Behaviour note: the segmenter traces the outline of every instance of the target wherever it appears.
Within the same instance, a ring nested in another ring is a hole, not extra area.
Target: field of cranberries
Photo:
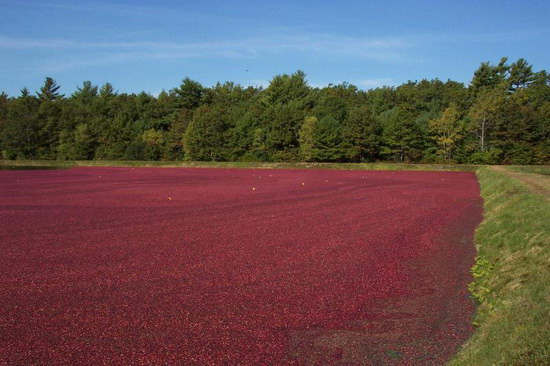
[[[471,333],[474,305],[466,290],[474,257],[473,234],[482,217],[482,202],[474,173],[450,172],[146,168],[74,168],[66,170],[0,171],[0,364],[194,364],[198,365],[323,364],[440,364],[451,357]]]

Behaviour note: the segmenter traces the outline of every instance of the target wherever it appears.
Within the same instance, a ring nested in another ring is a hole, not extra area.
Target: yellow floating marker
[[[305,184],[303,181],[302,183],[301,183],[303,187]]]
[[[172,197],[168,197],[168,200],[172,200]]]
[[[254,187],[252,187],[252,190],[255,191],[257,189]]]

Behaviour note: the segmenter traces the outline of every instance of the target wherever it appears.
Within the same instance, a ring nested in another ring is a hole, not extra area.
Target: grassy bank
[[[104,166],[131,167],[193,167],[216,168],[234,168],[283,169],[329,169],[352,170],[412,170],[445,171],[474,171],[480,166],[470,165],[423,164],[374,163],[300,163],[234,162],[190,162],[186,161],[182,162],[174,161],[103,161],[99,160],[85,161],[66,161],[44,160],[0,160],[0,166],[7,167],[13,166],[16,167],[50,167],[67,168],[81,166],[99,167]]]
[[[550,199],[535,191],[525,183],[502,171],[489,168],[482,168],[477,172],[484,201],[484,220],[477,230],[475,239],[478,252],[477,262],[472,271],[476,280],[469,288],[479,303],[475,322],[478,328],[472,338],[468,341],[450,364],[455,365],[547,365],[550,361]]]
[[[550,166],[546,165],[545,166],[541,165],[539,166],[512,166],[508,167],[508,169],[514,172],[523,173],[529,173],[541,175],[548,176],[550,175]]]

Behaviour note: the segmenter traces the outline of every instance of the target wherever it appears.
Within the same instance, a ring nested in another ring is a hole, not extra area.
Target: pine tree
[[[198,107],[201,103],[201,99],[203,95],[205,90],[203,86],[198,82],[186,77],[182,82],[179,87],[173,89],[171,92],[175,97],[178,108],[184,108],[192,110]]]
[[[44,83],[44,86],[40,88],[40,90],[37,94],[41,101],[52,101],[63,98],[64,95],[59,93],[60,86],[56,82],[55,80],[50,77],[47,77]]]
[[[315,132],[314,148],[312,150],[312,156],[315,161],[342,161],[343,155],[341,148],[341,127],[336,119],[330,116],[326,116],[318,122]]]
[[[509,85],[509,90],[513,92],[514,91],[520,88],[525,88],[529,84],[535,80],[535,75],[532,70],[532,66],[528,64],[526,60],[521,58],[515,62],[510,65],[508,81],[510,86]]]
[[[347,161],[357,162],[364,161],[373,161],[379,156],[380,150],[381,127],[369,107],[365,105],[356,107],[350,110],[348,118],[345,121],[342,130],[342,141],[341,148],[344,156]]]
[[[192,121],[186,131],[184,137],[184,146],[186,159],[191,160],[222,161],[227,160],[227,153],[226,149],[227,141],[227,115],[224,109],[219,105],[214,105],[210,108],[206,105],[198,108],[195,112]]]
[[[21,95],[20,96],[24,98],[25,97],[31,96],[30,95],[30,90],[29,92],[28,88],[25,87],[20,90]]]
[[[91,81],[84,81],[82,87],[77,87],[77,90],[70,96],[75,100],[84,105],[91,105],[96,97],[98,96],[98,87],[93,85],[92,85]]]

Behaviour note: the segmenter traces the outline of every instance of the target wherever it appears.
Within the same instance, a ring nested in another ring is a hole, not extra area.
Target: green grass
[[[523,184],[504,173],[488,168],[482,168],[477,172],[485,207],[483,223],[477,228],[475,240],[478,251],[477,263],[472,270],[475,280],[470,289],[479,303],[475,322],[478,326],[475,333],[450,363],[454,365],[550,365],[550,201],[535,193]]]
[[[542,165],[540,166],[513,166],[507,167],[509,170],[520,173],[527,173],[545,175],[550,175],[550,165]]]
[[[419,164],[376,163],[277,163],[255,162],[198,162],[154,161],[103,161],[99,160],[87,161],[65,161],[43,160],[0,160],[0,166],[29,167],[47,167],[68,168],[78,166],[90,166],[94,167],[101,166],[134,167],[187,167],[252,168],[267,169],[271,168],[278,169],[326,169],[349,170],[414,170],[437,171],[474,171],[479,167],[474,165]]]

